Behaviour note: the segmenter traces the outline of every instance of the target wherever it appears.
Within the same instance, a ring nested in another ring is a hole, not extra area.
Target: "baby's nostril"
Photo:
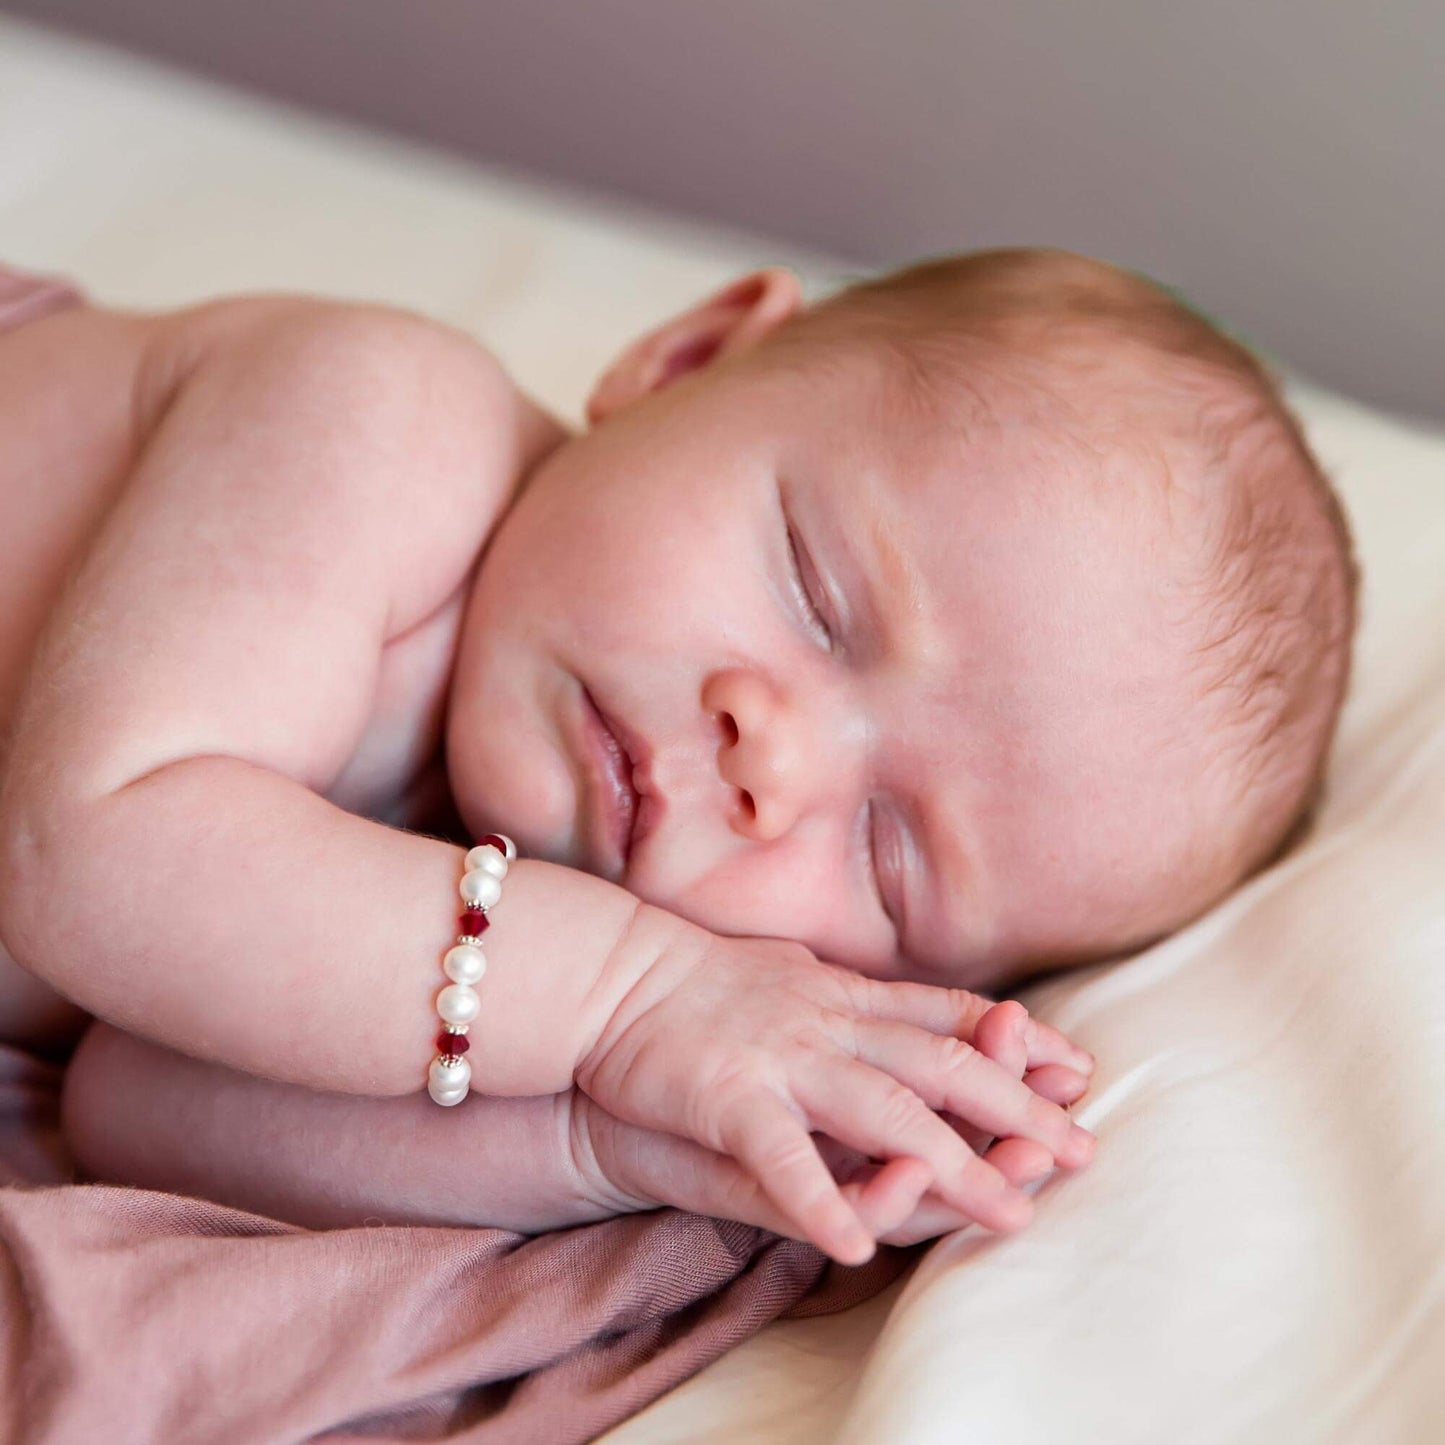
[[[725,738],[728,745],[733,745],[737,743],[739,737],[739,733],[734,719],[730,713],[724,712],[719,714]]]
[[[740,793],[741,797],[741,810],[744,818],[750,822],[755,819],[757,810],[753,797],[747,790],[743,789]]]

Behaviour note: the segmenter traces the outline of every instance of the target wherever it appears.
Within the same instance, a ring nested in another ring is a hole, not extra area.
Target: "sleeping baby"
[[[1191,921],[1284,850],[1310,817],[1347,680],[1356,577],[1343,515],[1271,380],[1248,353],[1145,279],[1066,252],[1015,249],[927,262],[805,307],[790,272],[752,274],[632,344],[596,385],[580,435],[538,409],[468,335],[396,309],[284,295],[233,298],[160,315],[120,312],[12,273],[13,324],[0,338],[0,942],[0,1021],[8,1037],[65,1046],[89,1025],[67,1073],[64,1125],[88,1175],[196,1194],[318,1227],[373,1219],[550,1228],[670,1204],[807,1238],[841,1262],[972,1222],[1003,1232],[1028,1222],[1032,1181],[1088,1162],[1095,1142],[1066,1112],[1086,1089],[1093,1058],[1001,992],[1047,972],[1136,950]]]

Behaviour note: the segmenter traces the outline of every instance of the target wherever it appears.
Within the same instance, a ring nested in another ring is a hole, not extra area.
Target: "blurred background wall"
[[[1217,0],[1185,6],[1157,0],[725,0],[0,0],[0,8],[132,47],[254,88],[500,162],[800,242],[868,268],[951,249],[1021,241],[1062,244],[1128,264],[1170,283],[1252,340],[1334,386],[1408,411],[1445,416],[1445,5],[1438,0],[1350,5],[1329,0]]]

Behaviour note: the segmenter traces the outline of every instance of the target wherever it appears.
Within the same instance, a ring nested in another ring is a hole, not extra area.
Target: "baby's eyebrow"
[[[864,608],[867,612],[870,636],[879,654],[919,667],[936,654],[936,632],[923,575],[889,512],[871,500],[863,506],[862,525],[848,529],[853,535],[844,539],[861,582]],[[861,532],[866,539],[860,546],[857,537]]]
[[[874,591],[873,578],[877,579],[878,589],[893,599],[890,644],[902,654],[915,656],[927,649],[919,647],[920,622],[925,616],[924,589],[921,575],[908,551],[902,544],[892,523],[884,514],[875,512],[869,520],[867,529],[872,540],[875,567],[869,581],[870,605],[881,622],[880,600]]]
[[[874,654],[921,663],[931,653],[933,633],[922,576],[889,517],[870,498],[843,512],[812,497],[801,513],[811,523],[804,541],[817,567],[835,579],[834,586],[847,607],[849,622],[860,628]]]

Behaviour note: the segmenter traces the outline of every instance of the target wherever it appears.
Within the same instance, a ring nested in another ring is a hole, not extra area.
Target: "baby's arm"
[[[580,1141],[573,1128],[573,1091],[523,1098],[492,1098],[473,1094],[461,1108],[439,1109],[423,1091],[384,1099],[308,1090],[202,1062],[98,1023],[87,1032],[67,1070],[62,1103],[66,1142],[82,1169],[93,1178],[206,1198],[313,1228],[355,1227],[372,1220],[387,1223],[488,1225],[530,1233],[579,1224],[647,1205],[626,1200],[577,1163]]]
[[[431,1054],[441,956],[454,938],[463,849],[352,816],[321,796],[346,764],[367,721],[383,648],[454,596],[547,429],[481,346],[461,334],[400,312],[301,301],[259,308],[195,356],[43,634],[12,739],[0,800],[0,921],[7,949],[22,965],[93,1014],[175,1048],[264,1076],[343,1091],[398,1095],[421,1087]],[[570,1085],[572,1065],[610,1015],[606,965],[624,934],[647,945],[631,894],[600,879],[545,863],[521,860],[512,870],[488,940],[487,1009],[472,1031],[478,1091],[551,1094]]]
[[[98,1023],[84,1037],[66,1074],[62,1108],[66,1142],[83,1171],[92,1178],[201,1197],[312,1228],[355,1227],[366,1223],[489,1226],[531,1233],[577,1225],[658,1205],[664,1198],[647,1191],[659,1167],[678,1173],[673,1155],[684,1142],[609,1120],[578,1090],[515,1099],[472,1095],[461,1109],[438,1109],[423,1092],[395,1098],[369,1098],[303,1089],[201,1062]],[[690,1206],[756,1223],[776,1223],[771,1211],[759,1218],[748,1202],[767,1204],[758,1190],[726,1196],[693,1171],[676,1179]]]
[[[98,1023],[87,1033],[66,1073],[62,1112],[67,1143],[86,1175],[96,1179],[197,1196],[312,1228],[351,1228],[371,1222],[502,1227],[524,1233],[563,1228],[668,1204],[789,1233],[788,1225],[761,1190],[730,1161],[679,1138],[629,1126],[607,1115],[577,1089],[528,1099],[473,1096],[461,1110],[439,1110],[423,1095],[374,1099],[301,1089],[198,1061]],[[844,1188],[872,1231],[892,1242],[910,1243],[968,1223],[934,1196],[919,1202],[928,1173],[874,1170],[855,1152],[824,1142],[835,1177],[857,1180]],[[1017,1076],[1025,1070],[1027,1017],[1017,1003],[1004,1003],[985,1015],[974,1035],[979,1048]],[[993,1143],[985,1155],[1016,1185],[1039,1178],[1053,1166],[1048,1151],[1023,1139]],[[1059,1102],[1072,1102],[1088,1085],[1083,1075],[1057,1065],[1041,1070],[1033,1087]],[[989,1140],[969,1138],[982,1153]]]

